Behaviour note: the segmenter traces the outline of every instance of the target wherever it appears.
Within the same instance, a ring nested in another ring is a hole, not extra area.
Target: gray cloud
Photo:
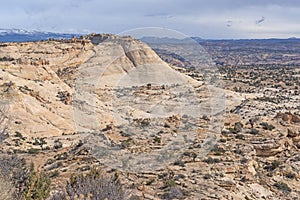
[[[265,17],[261,17],[258,21],[257,19],[255,23],[258,24],[256,25],[263,23],[265,21]]]
[[[232,21],[230,20],[228,20],[226,24],[227,27],[231,27],[232,25]]]
[[[177,30],[192,36],[198,36],[206,38],[238,38],[261,37],[290,37],[294,36],[299,37],[300,28],[299,24],[300,18],[300,1],[296,0],[253,0],[249,1],[235,0],[163,0],[112,0],[108,1],[88,0],[45,0],[41,1],[35,0],[11,0],[1,4],[0,11],[0,20],[1,28],[19,28],[40,30],[62,32],[108,32],[117,33],[131,29],[151,26],[168,28]],[[256,26],[263,22],[264,26]],[[261,16],[265,17],[258,19]]]

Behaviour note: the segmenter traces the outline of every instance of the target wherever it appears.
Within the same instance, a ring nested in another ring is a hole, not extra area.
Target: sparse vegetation
[[[22,134],[18,131],[15,132],[15,137],[18,137],[22,139],[24,138]]]
[[[285,183],[281,182],[277,182],[273,184],[275,185],[274,186],[279,190],[283,191],[284,193],[288,193],[292,191],[290,187]]]
[[[53,171],[50,175],[50,178],[54,178],[59,176],[60,174],[61,173],[57,170]]]
[[[41,147],[45,144],[47,144],[47,141],[46,143],[45,138],[35,138],[33,143],[32,144],[34,145],[41,146]]]
[[[65,152],[54,156],[55,159],[58,160],[66,160],[68,156],[68,154],[69,153]]]
[[[294,179],[298,176],[296,174],[292,172],[288,172],[285,176],[290,179]]]
[[[209,157],[203,161],[209,164],[219,163],[222,161],[218,158],[216,158]]]
[[[236,122],[234,125],[234,129],[236,133],[237,133],[241,132],[243,128],[243,124],[240,122]]]
[[[58,139],[54,141],[54,149],[58,149],[62,148],[63,145],[62,142]]]
[[[157,143],[161,143],[161,138],[156,136],[155,135],[154,142]]]
[[[236,137],[236,139],[243,140],[245,139],[245,136],[241,134],[237,134]]]
[[[0,58],[0,62],[10,62],[15,60],[15,59],[8,56],[5,56]]]
[[[263,129],[272,131],[272,130],[276,128],[271,124],[266,123],[268,122],[263,122],[259,124],[261,125]]]
[[[229,130],[231,133],[235,134],[240,133],[243,129],[243,124],[240,122],[236,122],[234,125],[234,127],[230,127]]]
[[[70,180],[67,184],[65,190],[60,192],[52,197],[52,200],[60,198],[65,199],[74,199],[78,198],[87,199],[91,198],[97,200],[105,200],[103,199],[115,200],[126,199],[127,195],[125,191],[119,181],[118,177],[111,177],[102,173],[97,169],[93,168],[89,173],[85,175],[81,174],[77,175],[73,175]]]
[[[272,163],[264,167],[264,169],[266,169],[268,171],[273,171],[280,166],[281,163],[279,161],[275,160],[272,162]]]
[[[182,160],[178,160],[174,162],[174,165],[177,165],[183,167],[185,166],[185,164]]]
[[[28,148],[28,153],[31,154],[35,154],[39,153],[40,150],[36,148],[30,148],[29,150]]]
[[[0,179],[2,180],[0,184],[1,189],[7,189],[5,193],[5,191],[1,192],[0,195],[2,194],[6,194],[13,197],[13,199],[36,200],[43,200],[49,196],[50,190],[50,179],[47,173],[41,172],[37,172],[34,167],[32,163],[29,170],[26,166],[25,160],[14,156],[2,155],[0,163]],[[6,184],[1,186],[1,183]]]
[[[35,171],[34,166],[32,163],[31,165],[29,177],[29,181],[27,187],[25,191],[24,196],[26,200],[33,200],[31,199],[38,200],[43,200],[50,196],[50,186],[51,182],[50,177],[47,173]]]
[[[149,179],[146,183],[146,185],[150,185],[156,181],[154,180],[156,179],[153,178]]]
[[[216,146],[210,151],[212,151],[214,155],[220,156],[224,154],[225,152],[225,150],[223,148]]]
[[[0,199],[32,200],[37,199],[67,200],[156,199],[233,199],[237,196],[260,199],[296,199],[300,193],[298,163],[300,159],[299,126],[300,121],[299,104],[300,72],[300,40],[269,41],[267,46],[264,41],[206,41],[202,42],[212,59],[205,55],[211,63],[215,62],[218,68],[206,66],[197,54],[193,62],[183,58],[178,54],[173,54],[168,51],[160,51],[172,67],[167,70],[176,70],[189,76],[201,81],[199,84],[189,78],[187,84],[167,84],[170,74],[156,73],[154,81],[137,86],[124,87],[110,87],[110,77],[117,77],[114,73],[129,69],[128,61],[133,63],[143,63],[143,59],[148,57],[148,48],[140,53],[142,45],[136,46],[129,37],[117,44],[121,48],[113,48],[118,51],[128,50],[132,47],[138,47],[133,53],[123,54],[122,59],[116,59],[106,72],[103,85],[97,87],[82,76],[95,77],[93,70],[88,70],[100,65],[107,58],[101,57],[98,61],[98,56],[109,55],[114,41],[118,41],[119,36],[115,38],[103,49],[89,41],[89,36],[67,40],[0,44],[2,60],[0,83],[1,102],[0,111],[0,151],[4,156],[0,156]],[[75,120],[68,114],[73,107],[84,112],[76,112],[83,115]],[[125,197],[122,182],[134,194],[129,198]],[[38,169],[29,168],[24,160],[40,164]],[[145,60],[155,64],[157,56],[151,50],[149,59]],[[160,85],[154,82],[159,80],[161,74],[165,83]],[[128,169],[114,175],[119,167]],[[81,97],[93,97],[92,101],[84,101]],[[224,79],[220,89],[217,79]],[[79,82],[83,82],[85,87],[77,87]],[[98,119],[94,122],[88,125],[90,119]],[[53,187],[49,197],[51,179]],[[76,131],[75,125],[79,125],[80,130]],[[146,70],[153,69],[151,64]],[[154,160],[151,155],[158,155]],[[19,160],[18,154],[24,158]],[[92,167],[100,167],[101,171]],[[9,63],[10,58],[16,59]],[[176,49],[176,43],[171,47]],[[186,50],[180,47],[179,51]]]
[[[166,187],[167,187],[171,188],[176,186],[176,183],[174,179],[169,179],[171,180],[167,180],[166,183]]]
[[[250,133],[250,134],[255,135],[257,135],[259,132],[260,131],[254,128],[251,128]]]

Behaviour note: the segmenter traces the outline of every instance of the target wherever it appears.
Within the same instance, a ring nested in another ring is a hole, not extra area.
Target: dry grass
[[[8,181],[1,176],[0,177],[0,199],[3,200],[12,200],[16,199],[14,197],[15,190],[13,184]]]

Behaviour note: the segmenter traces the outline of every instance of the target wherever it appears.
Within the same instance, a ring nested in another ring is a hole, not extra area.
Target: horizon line
[[[67,32],[62,31],[60,32],[56,31],[52,31],[34,30],[32,28],[32,30],[16,28],[4,28],[0,27],[0,30],[8,30],[6,31],[12,30],[10,31],[17,30],[23,31],[26,33],[14,33],[20,35],[28,33],[33,33],[52,34],[67,34],[76,36],[81,36],[93,34],[110,34],[119,35],[118,33],[114,33],[102,32],[102,33],[94,31],[86,32],[85,33],[73,32],[65,31]],[[280,37],[252,38],[248,37],[250,38],[226,38],[210,38],[198,36],[193,35],[195,36],[189,36],[185,38],[197,39],[206,40],[206,41],[213,40],[217,41],[218,40],[222,41],[223,40],[294,40],[299,40],[300,38],[300,37],[290,36],[292,37]],[[137,38],[135,39],[148,38],[162,38],[177,39],[179,38],[175,38],[167,37],[147,36],[142,36],[144,37]],[[0,37],[4,35],[1,35],[1,31],[0,33]],[[182,39],[178,39],[180,40],[182,40]]]

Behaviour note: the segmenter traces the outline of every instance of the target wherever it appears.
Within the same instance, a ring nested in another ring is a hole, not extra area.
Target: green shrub
[[[174,179],[171,179],[167,181],[166,184],[167,187],[171,188],[176,186],[176,183]]]
[[[47,141],[46,143],[45,138],[35,138],[34,143],[33,141],[33,145],[36,145],[41,146],[45,144],[47,144]]]
[[[290,179],[294,179],[298,176],[294,173],[292,172],[290,172],[285,175],[285,176]]]
[[[28,153],[31,154],[35,154],[39,153],[39,149],[35,148],[30,148],[29,150],[28,148]]]
[[[24,140],[25,139],[21,133],[17,131],[15,133],[15,137],[18,137]]]
[[[161,143],[161,138],[156,136],[155,135],[154,142],[157,143]]]
[[[62,142],[58,139],[54,141],[54,149],[57,149],[62,148],[63,145]]]
[[[155,179],[152,178],[150,179],[146,182],[146,185],[150,185],[155,182]]]
[[[253,127],[250,131],[250,134],[255,135],[257,135],[259,132],[260,131],[254,128]]]
[[[38,172],[34,170],[34,166],[32,163],[29,176],[29,181],[27,185],[26,192],[25,190],[24,196],[26,200],[43,200],[50,196],[50,186],[51,182],[50,178],[48,174],[43,172]]]
[[[214,155],[215,155],[219,156],[224,154],[225,152],[225,150],[223,148],[215,146],[212,150],[213,153],[214,151]]]
[[[56,170],[50,174],[50,178],[54,178],[59,176],[60,172],[57,170]]]
[[[219,142],[224,143],[228,142],[227,141],[226,139],[222,138],[219,140]]]
[[[245,136],[241,134],[237,134],[235,138],[237,139],[244,140],[245,138]]]
[[[221,160],[217,158],[208,157],[208,158],[203,161],[207,163],[209,164],[218,163],[222,162],[221,161]]]
[[[270,130],[270,131],[276,128],[275,127],[273,125],[269,124],[267,122],[263,122],[259,124],[264,128],[262,129],[269,130]]]
[[[241,132],[243,128],[243,124],[240,122],[236,122],[234,125],[234,129],[236,133],[237,133]]]
[[[272,163],[264,167],[265,170],[269,171],[273,171],[280,166],[281,163],[279,161],[275,160],[272,162]]]
[[[283,192],[288,193],[292,191],[290,187],[285,183],[281,182],[277,182],[273,185],[279,190],[282,190]]]

